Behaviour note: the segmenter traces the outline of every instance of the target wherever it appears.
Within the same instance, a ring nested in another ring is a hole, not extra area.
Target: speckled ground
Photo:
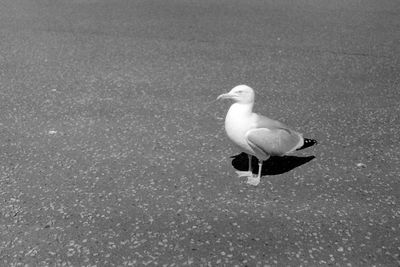
[[[69,0],[0,0],[0,266],[7,266],[233,266],[398,266],[400,262],[400,207],[399,202],[400,144],[400,3],[395,0],[298,1],[186,0]],[[251,187],[235,175],[230,156],[237,155],[223,132],[223,119],[229,103],[215,103],[215,97],[243,82],[257,89],[256,111],[283,121],[309,137],[319,140],[319,145],[297,153],[299,157],[316,156],[311,160],[286,172],[264,176],[259,187]]]

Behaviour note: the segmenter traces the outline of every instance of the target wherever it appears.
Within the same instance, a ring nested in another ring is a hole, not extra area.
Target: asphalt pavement
[[[298,0],[201,0],[0,0],[0,266],[354,266],[400,266],[400,150],[398,146],[400,142],[400,2],[395,0]],[[235,168],[245,167],[238,153],[224,134],[223,122],[229,103],[215,101],[216,97],[239,84],[247,84],[257,91],[255,111],[286,123],[307,137],[318,140],[319,144],[286,157],[268,162],[259,186],[255,187],[236,177]]]

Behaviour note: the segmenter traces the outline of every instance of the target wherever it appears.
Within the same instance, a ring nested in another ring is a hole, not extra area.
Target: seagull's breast
[[[246,140],[246,133],[251,129],[256,128],[256,121],[251,110],[246,110],[246,107],[235,103],[230,108],[227,114],[225,121],[225,128],[227,135],[231,141],[241,148],[244,152],[252,154],[254,153],[253,149],[251,148]]]

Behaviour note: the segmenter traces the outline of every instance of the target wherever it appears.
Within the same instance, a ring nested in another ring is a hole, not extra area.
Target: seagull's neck
[[[239,115],[242,116],[248,116],[253,113],[252,112],[254,103],[236,103],[232,104],[228,112],[228,113],[232,113],[236,115],[235,116]]]

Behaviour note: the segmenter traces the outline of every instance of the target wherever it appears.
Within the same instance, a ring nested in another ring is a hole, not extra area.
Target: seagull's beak
[[[224,93],[226,94],[222,94],[217,97],[217,100],[222,99],[232,99],[238,96],[236,95],[238,94],[232,93]]]

